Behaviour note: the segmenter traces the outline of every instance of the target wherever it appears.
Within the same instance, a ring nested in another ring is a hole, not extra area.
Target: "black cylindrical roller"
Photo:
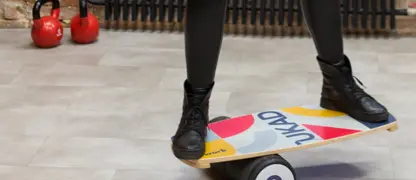
[[[276,4],[276,0],[270,0],[270,10],[269,19],[269,23],[270,25],[274,25],[275,24],[276,8],[275,9]]]
[[[396,28],[396,5],[395,7],[396,0],[390,0],[390,13],[391,11],[390,16],[390,29],[395,30]]]
[[[296,0],[297,14],[297,24],[298,26],[302,26],[303,22],[303,15],[302,10],[301,3],[300,1],[302,0]]]
[[[122,19],[123,21],[127,21],[129,20],[130,10],[129,4],[129,0],[123,0],[123,12]]]
[[[165,0],[159,0],[159,22],[163,22],[165,19],[166,13],[166,9]],[[170,1],[172,0],[168,0]]]
[[[279,25],[283,25],[284,24],[285,8],[285,0],[279,0],[279,8],[278,17],[278,21]]]
[[[121,15],[120,10],[121,10],[120,7],[121,9],[120,4],[120,0],[113,0],[114,2],[114,7],[113,5],[114,9],[114,13],[113,20],[114,20],[118,21],[120,18],[120,13]]]
[[[228,24],[230,19],[230,10],[231,4],[233,0],[227,0],[226,7],[227,5],[226,10],[225,14],[226,12],[225,17],[225,23]]]
[[[354,29],[357,29],[358,27],[358,17],[359,5],[358,0],[352,0],[353,13],[352,18],[352,25]]]
[[[241,22],[242,24],[246,24],[247,23],[248,11],[248,0],[242,0],[241,7]]]
[[[108,21],[111,19],[112,13],[112,5],[113,7],[112,2],[111,0],[105,0],[105,20]]]
[[[350,4],[350,0],[343,0],[343,26],[344,28],[348,28],[349,26],[349,16]]]
[[[268,1],[264,0],[260,0],[260,23],[261,25],[265,25],[266,15],[266,2]]]
[[[141,22],[145,22],[147,19],[148,13],[147,0],[141,0],[140,4],[141,14]]]
[[[136,22],[139,16],[139,5],[138,7],[139,0],[132,0],[131,5],[131,20],[134,22]]]
[[[293,25],[294,15],[294,10],[295,0],[289,0],[288,3],[288,17],[287,22],[288,20],[288,26],[292,26]]]
[[[381,17],[380,20],[380,27],[381,29],[385,29],[386,27],[386,18],[387,12],[386,14],[387,7],[386,0],[380,0]]]
[[[237,24],[238,23],[239,13],[239,0],[233,0],[232,9],[232,22],[233,24]]]
[[[361,6],[363,10],[362,12],[361,19],[361,25],[363,29],[367,29],[367,21],[369,10],[369,1],[367,0],[361,0]]]
[[[171,23],[172,23],[174,18],[175,12],[174,14],[175,10],[174,5],[176,3],[173,3],[177,1],[175,0],[169,0],[168,3],[168,22]]]
[[[256,17],[257,11],[257,0],[251,0],[250,6],[251,4],[251,10],[250,15],[251,13],[250,23],[251,25],[255,25],[256,23],[257,15]]]
[[[155,22],[157,15],[157,4],[156,0],[150,0],[150,22]]]
[[[377,19],[377,7],[378,5],[377,0],[371,0],[371,27],[372,29],[376,29]]]
[[[138,2],[139,4],[138,0],[132,0],[132,5],[131,3],[132,7],[132,21],[135,22],[137,21],[138,17]]]
[[[178,22],[182,22],[184,17],[184,0],[178,0],[178,3],[177,8],[178,6],[177,14],[177,18]]]

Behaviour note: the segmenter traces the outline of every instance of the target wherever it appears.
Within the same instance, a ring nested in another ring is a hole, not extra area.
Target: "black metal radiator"
[[[279,32],[288,31],[302,34],[305,25],[300,7],[300,0],[228,0],[228,9],[226,15],[226,32],[244,32],[251,31],[254,33],[266,33],[267,30],[273,32],[281,29]],[[88,0],[92,4],[105,6],[105,21],[112,25],[107,25],[107,28],[131,28],[167,30],[181,30],[185,14],[186,0]],[[395,9],[396,0],[341,0],[341,11],[343,23],[343,27],[346,32],[354,32],[362,31],[367,32],[376,31],[395,32],[396,28],[396,16],[407,15],[407,9]]]

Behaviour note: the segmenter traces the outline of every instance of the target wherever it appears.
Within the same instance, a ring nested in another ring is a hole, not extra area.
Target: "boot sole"
[[[330,110],[343,112],[347,114],[355,119],[360,121],[374,123],[378,123],[383,122],[388,120],[389,114],[390,113],[385,113],[369,115],[370,114],[364,114],[360,112],[354,111],[349,111],[345,109],[339,108],[329,100],[321,98],[320,106],[323,108]]]
[[[200,151],[191,151],[178,148],[173,145],[172,146],[173,154],[174,154],[176,158],[186,160],[197,160],[201,158],[204,154],[205,152],[204,150]],[[205,146],[203,146],[203,149],[205,149]]]

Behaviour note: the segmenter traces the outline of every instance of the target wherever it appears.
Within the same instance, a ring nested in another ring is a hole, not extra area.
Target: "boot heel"
[[[333,102],[330,100],[325,98],[321,98],[320,103],[320,105],[321,107],[329,110],[338,111],[338,107],[337,109],[334,103],[333,105]]]

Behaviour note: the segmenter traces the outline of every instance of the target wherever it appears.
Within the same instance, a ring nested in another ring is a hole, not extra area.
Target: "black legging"
[[[213,83],[222,42],[225,17],[226,4],[227,0],[188,0],[185,30],[185,44],[187,71],[187,80],[194,88],[205,88]],[[331,63],[339,62],[343,57],[343,46],[340,11],[340,0],[301,0],[303,13],[313,38],[319,58]]]

